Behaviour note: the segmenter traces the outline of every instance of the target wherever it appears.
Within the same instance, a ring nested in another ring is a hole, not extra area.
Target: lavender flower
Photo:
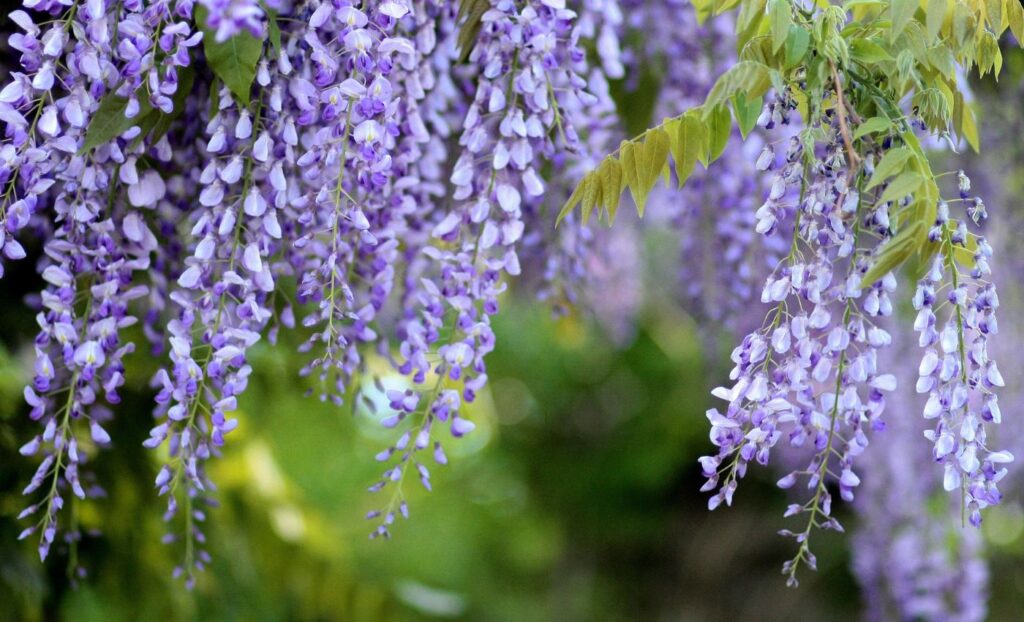
[[[929,461],[929,447],[920,437],[929,423],[917,415],[923,401],[908,390],[894,393],[888,407],[892,415],[863,456],[862,484],[854,506],[859,519],[852,541],[853,569],[863,589],[868,620],[983,620],[987,611],[988,570],[983,556],[981,534],[975,530],[962,528],[958,514],[941,489],[943,474],[940,470],[920,468]],[[909,339],[901,338],[886,358],[894,370],[904,370],[900,378],[907,387],[913,383],[914,363],[902,360],[913,350]]]
[[[935,420],[935,428],[924,433],[934,445],[933,457],[944,469],[943,487],[948,491],[959,490],[971,524],[981,525],[981,509],[1002,500],[997,483],[1008,473],[1004,465],[1014,460],[1011,452],[990,450],[987,443],[986,423],[1000,424],[1001,414],[995,390],[1005,384],[997,365],[988,355],[988,339],[999,331],[995,316],[999,301],[994,285],[984,280],[990,273],[991,247],[984,238],[969,238],[964,220],[957,222],[950,218],[948,204],[938,205],[938,217],[930,235],[940,247],[926,275],[919,283],[914,298],[914,306],[918,312],[913,326],[919,334],[919,345],[925,349],[918,370],[917,392],[929,395],[924,410],[925,419]],[[968,274],[962,273],[957,257],[958,249],[966,250],[972,241],[975,249],[971,255],[972,266]],[[944,289],[949,314],[941,324],[935,311],[945,310],[938,297]]]
[[[795,585],[799,564],[817,565],[809,544],[813,528],[842,530],[831,511],[832,495],[826,483],[835,481],[844,500],[851,501],[860,482],[853,462],[868,444],[867,432],[880,427],[886,392],[896,389],[895,378],[878,368],[878,351],[892,339],[874,320],[892,313],[888,295],[897,285],[892,273],[865,289],[860,286],[873,243],[865,244],[867,229],[884,238],[889,230],[879,225],[879,213],[887,209],[861,190],[859,180],[864,175],[855,162],[847,162],[838,124],[831,120],[822,127],[829,139],[814,153],[804,151],[800,141],[791,141],[784,165],[777,168],[763,205],[757,212],[757,231],[765,235],[779,235],[777,223],[792,214],[796,224],[789,255],[767,279],[760,299],[773,307],[763,325],[746,336],[732,353],[731,387],[719,387],[712,394],[729,402],[726,411],[708,410],[712,442],[719,451],[700,460],[708,480],[703,490],[718,490],[709,500],[709,508],[731,503],[739,481],[751,461],[767,465],[772,450],[781,439],[810,456],[806,467],[790,472],[777,483],[787,489],[804,479],[811,498],[805,503],[791,505],[785,515],[806,515],[806,526],[799,531],[783,530],[799,544],[797,556],[783,566],[790,585]],[[766,126],[791,107],[784,97],[767,105],[762,118]]]

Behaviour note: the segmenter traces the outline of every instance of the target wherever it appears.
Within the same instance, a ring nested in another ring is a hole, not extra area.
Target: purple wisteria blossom
[[[373,536],[386,536],[397,513],[408,514],[401,486],[407,472],[414,467],[423,486],[430,487],[430,469],[416,457],[419,452],[433,446],[435,462],[446,462],[436,427],[445,427],[450,435],[458,438],[472,431],[476,425],[462,414],[462,404],[472,402],[488,380],[484,358],[496,345],[489,317],[499,311],[498,296],[507,288],[503,276],[518,276],[522,271],[517,249],[523,241],[525,209],[545,192],[545,185],[536,166],[562,152],[578,150],[579,137],[567,110],[593,99],[585,90],[586,82],[575,70],[585,58],[574,23],[577,14],[555,1],[515,3],[501,0],[481,16],[481,30],[467,59],[474,72],[475,87],[462,118],[458,154],[448,180],[452,187],[452,207],[438,209],[419,257],[413,257],[406,282],[414,313],[405,313],[399,324],[400,347],[394,364],[410,378],[416,400],[403,393],[388,396],[395,414],[384,419],[384,425],[408,427],[396,444],[377,457],[383,461],[398,460],[370,490],[379,491],[394,481],[395,490],[385,508],[371,512],[370,517],[383,519]],[[452,48],[439,46],[439,53],[448,56]]]
[[[733,17],[698,20],[698,9],[680,0],[473,0],[272,0],[24,0],[8,42],[18,60],[0,91],[0,279],[11,262],[28,258],[37,268],[41,291],[29,299],[37,318],[32,379],[23,396],[38,427],[19,452],[37,465],[28,485],[23,538],[38,537],[40,558],[66,546],[72,561],[80,534],[72,504],[105,494],[90,468],[98,450],[119,442],[110,425],[139,335],[157,361],[149,437],[156,493],[165,502],[166,543],[179,545],[182,559],[173,572],[190,588],[210,561],[205,524],[217,490],[208,470],[244,419],[236,415],[252,374],[253,347],[297,331],[304,386],[320,400],[370,418],[395,435],[377,455],[383,471],[373,484],[372,537],[389,537],[397,517],[408,517],[407,475],[431,489],[431,464],[447,465],[446,448],[480,424],[473,406],[488,386],[487,357],[497,346],[492,324],[515,280],[561,314],[583,301],[610,330],[626,337],[641,299],[644,229],[635,221],[611,233],[571,215],[554,228],[558,208],[625,136],[612,91],[635,89],[650,66],[661,72],[657,117],[701,105],[720,74],[757,50],[735,51]],[[905,221],[911,199],[870,178],[882,155],[907,134],[857,130],[870,122],[845,105],[839,75],[811,100],[797,81],[774,74],[756,128],[741,146],[736,131],[716,170],[695,172],[683,190],[657,188],[651,196],[680,261],[677,296],[693,316],[744,335],[731,355],[730,383],[712,393],[725,404],[707,411],[713,454],[701,458],[711,509],[730,503],[751,462],[766,465],[782,442],[796,458],[778,486],[807,486],[806,500],[789,506],[799,551],[783,570],[794,585],[798,566],[816,564],[808,543],[815,528],[842,530],[832,511],[833,493],[850,502],[860,486],[869,432],[882,430],[887,398],[898,386],[879,353],[890,344],[896,274],[863,280]],[[989,277],[995,256],[989,240],[970,231],[989,215],[966,173],[955,176],[960,197],[938,205],[913,303],[921,353],[916,384],[943,487],[959,493],[965,519],[978,526],[983,508],[997,503],[1011,453],[990,447],[990,434],[1002,418],[995,391],[1006,384],[991,354],[999,299]],[[871,509],[871,520],[886,521],[859,571],[868,586],[882,576],[868,570],[906,549],[932,553],[947,525],[894,509]],[[964,612],[983,594],[983,575],[973,566],[965,570]],[[907,499],[930,499],[934,482],[926,478],[906,488]],[[892,575],[909,603],[919,569]],[[910,614],[928,617],[942,589],[933,589]],[[957,553],[976,561],[976,535],[964,535]],[[873,478],[903,464],[875,456]],[[894,525],[925,526],[905,540]],[[387,407],[356,408],[382,395]],[[877,489],[864,507],[879,505]],[[374,372],[389,368],[388,384]]]
[[[919,335],[919,345],[925,349],[918,370],[917,392],[929,396],[923,410],[925,419],[934,420],[934,428],[924,435],[934,443],[933,459],[944,467],[943,487],[948,491],[959,491],[971,525],[981,525],[981,509],[1002,500],[997,484],[1007,473],[1005,465],[1014,459],[1010,452],[991,449],[987,443],[986,424],[999,424],[1002,418],[995,390],[1005,384],[996,362],[988,354],[988,339],[999,332],[995,314],[1000,303],[994,285],[986,280],[991,271],[992,248],[983,237],[971,237],[965,221],[951,219],[949,205],[944,202],[938,206],[936,223],[929,235],[940,247],[924,277],[918,284],[913,301],[917,313],[914,326]],[[970,272],[961,267],[958,250],[970,256]],[[960,191],[966,194],[969,184],[961,176]]]
[[[888,408],[890,414],[884,430],[877,434],[863,457],[862,482],[854,506],[859,520],[852,538],[853,570],[864,591],[867,620],[953,620],[967,622],[983,620],[986,616],[989,574],[983,555],[981,534],[977,529],[963,529],[959,511],[960,499],[951,499],[942,489],[943,471],[932,468],[921,468],[931,461],[931,447],[922,437],[930,423],[919,416],[924,398],[911,391],[902,390],[892,394]],[[916,374],[912,336],[904,333],[882,359],[897,373],[902,387],[913,386]]]
[[[781,441],[804,452],[806,466],[792,471],[778,482],[782,489],[805,483],[810,500],[789,506],[786,516],[804,516],[807,524],[798,531],[783,530],[799,544],[797,555],[783,567],[790,584],[795,585],[799,564],[815,567],[816,560],[808,545],[813,528],[842,530],[832,513],[832,491],[828,484],[835,483],[843,500],[852,500],[860,480],[854,469],[854,460],[868,446],[868,432],[880,428],[886,393],[896,389],[896,378],[878,367],[878,351],[892,341],[889,334],[876,320],[893,313],[889,294],[897,285],[892,273],[865,288],[861,284],[873,246],[890,233],[883,214],[888,207],[860,189],[861,171],[856,163],[847,162],[837,122],[822,128],[830,138],[810,154],[799,140],[790,141],[781,163],[771,161],[767,167],[775,170],[764,204],[757,211],[756,231],[764,235],[779,235],[779,221],[792,217],[796,224],[789,254],[767,279],[760,300],[772,307],[761,327],[748,334],[732,352],[731,387],[720,387],[712,393],[729,404],[723,412],[716,407],[708,411],[712,441],[718,453],[700,459],[707,481],[704,490],[718,490],[709,500],[709,508],[731,503],[738,484],[751,462],[767,465],[773,448]],[[767,104],[761,122],[768,127],[790,112],[791,104],[783,97]]]
[[[266,27],[265,21],[266,17],[260,2],[256,0],[198,0],[200,4],[208,11],[207,26],[215,32],[215,39],[219,42],[225,41],[239,33],[244,31],[256,37],[263,37]]]

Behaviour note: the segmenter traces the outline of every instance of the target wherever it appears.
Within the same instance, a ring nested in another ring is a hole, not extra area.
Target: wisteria
[[[615,114],[599,70],[590,71],[579,36],[602,37],[606,62],[615,72],[614,20],[596,3],[581,28],[576,13],[559,2],[497,2],[480,15],[480,31],[465,51],[459,48],[459,7],[453,2],[309,3],[286,5],[240,2],[85,4],[63,9],[35,4],[29,8],[60,17],[38,26],[27,10],[11,16],[21,30],[10,41],[22,54],[21,68],[2,91],[6,139],[3,255],[12,262],[27,255],[18,236],[25,230],[48,236],[35,377],[25,396],[43,430],[21,450],[43,458],[25,494],[43,494],[24,514],[41,517],[22,537],[38,532],[42,558],[63,528],[72,541],[78,532],[60,518],[69,491],[79,498],[101,494],[85,472],[92,449],[112,442],[104,427],[127,373],[122,359],[135,349],[119,332],[143,318],[144,335],[166,362],[150,383],[155,393],[155,422],[145,446],[168,451],[154,483],[166,500],[167,542],[181,542],[184,559],[175,571],[190,585],[207,562],[204,523],[216,489],[205,468],[238,424],[233,414],[253,372],[246,354],[255,343],[298,325],[308,332],[306,373],[319,382],[310,390],[339,405],[360,382],[368,356],[384,355],[408,380],[408,388],[389,394],[391,413],[381,424],[402,429],[380,460],[396,459],[373,490],[398,481],[374,535],[386,535],[397,510],[408,514],[401,481],[411,468],[429,489],[430,471],[417,452],[430,448],[434,462],[445,464],[439,429],[459,438],[475,428],[462,411],[488,381],[483,357],[496,346],[489,323],[509,277],[519,276],[525,217],[542,227],[543,162],[565,169],[608,147],[602,142],[583,148],[581,136],[600,141],[608,123],[590,126],[590,110]],[[251,66],[249,77],[225,69],[224,62]],[[295,278],[295,301],[279,283]],[[542,257],[556,240],[534,242]]]
[[[975,240],[970,274],[961,274],[959,266],[951,259],[958,248],[968,248],[968,232],[964,219],[955,224],[950,220],[949,207],[945,202],[938,207],[936,223],[931,234],[942,246],[915,292],[914,305],[918,312],[914,327],[920,335],[919,345],[925,349],[918,371],[917,391],[929,395],[924,410],[924,418],[936,420],[935,429],[925,434],[934,444],[933,456],[944,468],[943,486],[948,491],[961,490],[970,522],[976,526],[981,522],[981,508],[998,503],[1001,497],[997,485],[1007,472],[1003,465],[1013,460],[1012,453],[988,449],[985,423],[998,424],[1002,418],[995,390],[1005,384],[996,362],[988,356],[988,338],[998,332],[995,312],[999,305],[994,285],[982,280],[990,274],[991,247],[983,237]],[[949,315],[944,324],[937,321],[936,313],[944,289]],[[963,177],[960,186],[963,195],[970,189]]]
[[[927,422],[913,415],[920,410],[922,399],[913,393],[898,392],[890,402],[887,425],[864,455],[863,483],[855,505],[860,522],[853,537],[853,569],[863,588],[868,620],[983,620],[985,615],[989,576],[983,556],[981,535],[976,529],[962,529],[958,510],[961,500],[951,498],[942,488],[943,472],[934,469],[922,470],[919,464],[930,459],[930,447],[921,441]],[[902,341],[892,347],[884,360],[900,370],[899,379],[909,385],[914,382],[914,365],[895,365],[913,353],[913,344]]]
[[[730,403],[724,414],[715,408],[708,412],[712,441],[719,449],[718,454],[701,459],[709,490],[720,489],[709,501],[709,508],[732,503],[737,484],[752,460],[767,465],[772,448],[781,440],[810,454],[806,467],[787,474],[778,485],[787,489],[805,480],[811,499],[788,508],[787,515],[806,515],[806,526],[799,531],[784,531],[799,543],[798,555],[783,569],[793,583],[799,563],[816,564],[809,542],[813,528],[843,529],[832,515],[832,493],[826,485],[829,480],[837,481],[842,499],[851,500],[860,481],[853,461],[868,445],[868,433],[881,425],[886,393],[896,388],[895,377],[878,368],[878,353],[892,338],[875,320],[893,313],[889,295],[897,283],[891,273],[865,288],[861,282],[871,248],[863,245],[869,232],[886,236],[885,203],[877,205],[863,189],[857,161],[848,162],[838,122],[827,126],[831,139],[814,155],[802,153],[802,144],[794,139],[778,165],[772,160],[761,168],[777,168],[763,205],[757,210],[757,231],[770,236],[778,231],[778,223],[791,209],[796,226],[789,256],[766,281],[760,300],[773,306],[763,326],[748,335],[732,353],[734,386],[715,390],[714,395]],[[768,126],[775,116],[789,114],[785,100],[768,105],[761,117]]]
[[[11,16],[16,63],[1,91],[0,278],[16,260],[34,262],[41,291],[26,301],[37,315],[33,375],[23,395],[38,430],[20,449],[37,467],[27,486],[22,538],[35,537],[42,560],[62,541],[78,577],[76,503],[106,494],[90,469],[100,450],[118,442],[109,432],[140,338],[156,360],[147,448],[153,451],[153,481],[177,560],[174,572],[190,589],[210,562],[205,524],[218,501],[209,466],[230,444],[253,369],[253,347],[294,331],[309,397],[373,420],[393,435],[376,456],[383,470],[370,487],[369,536],[389,538],[399,517],[410,517],[409,476],[430,491],[434,466],[448,464],[446,446],[477,428],[472,406],[488,389],[488,355],[499,346],[492,324],[511,288],[522,287],[560,313],[585,306],[616,335],[627,335],[640,305],[647,233],[665,223],[677,261],[671,294],[702,326],[699,337],[710,350],[723,330],[735,338],[728,384],[711,392],[710,453],[700,459],[710,509],[731,504],[751,464],[768,465],[781,450],[787,455],[779,486],[797,496],[786,512],[797,553],[782,569],[793,587],[801,566],[817,566],[810,542],[818,529],[841,531],[832,498],[853,502],[866,468],[873,478],[866,520],[924,526],[899,546],[892,531],[878,534],[884,552],[859,558],[857,570],[870,584],[898,546],[932,548],[951,523],[881,506],[878,480],[888,470],[933,468],[966,522],[979,527],[1015,457],[995,445],[1003,377],[993,356],[999,300],[991,266],[998,260],[981,227],[989,211],[964,172],[932,173],[927,140],[978,145],[976,120],[958,80],[1000,69],[996,37],[1018,21],[964,8],[979,27],[970,44],[956,21],[899,8],[892,16],[779,0],[710,5],[676,0],[385,0],[198,0],[26,0]],[[923,420],[932,464],[902,466],[918,448],[887,461],[868,442],[898,416],[901,446]],[[624,128],[647,73],[657,73],[654,127],[630,140]],[[900,385],[888,345],[915,330],[920,348],[916,386]],[[613,221],[625,189],[641,217],[649,204],[655,226],[633,219],[609,232],[593,221]],[[905,492],[921,503],[933,493],[931,474]],[[965,555],[975,556],[976,535],[962,536]],[[914,387],[924,400],[919,412],[908,413]],[[907,614],[927,616],[937,601],[922,597],[920,613]]]

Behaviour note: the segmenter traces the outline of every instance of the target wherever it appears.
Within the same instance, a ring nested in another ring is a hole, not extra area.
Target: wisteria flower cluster
[[[39,270],[46,287],[32,303],[38,310],[35,374],[24,395],[41,430],[20,449],[40,462],[24,493],[32,498],[22,538],[37,535],[41,559],[61,537],[72,547],[80,536],[69,504],[104,493],[88,469],[96,451],[114,442],[108,431],[136,344],[128,328],[139,323],[151,352],[165,361],[152,380],[155,422],[145,444],[161,457],[154,487],[166,501],[167,543],[180,542],[184,560],[175,571],[190,586],[209,560],[204,525],[216,488],[206,469],[239,424],[233,414],[253,372],[248,353],[259,340],[275,341],[281,330],[302,330],[314,394],[338,404],[360,383],[369,356],[382,356],[407,378],[406,389],[387,391],[390,413],[380,413],[380,424],[396,430],[396,441],[377,457],[388,466],[371,490],[393,489],[390,500],[368,516],[377,521],[373,536],[386,536],[397,514],[409,515],[401,483],[410,471],[430,488],[430,462],[446,464],[442,436],[462,437],[476,427],[464,409],[487,384],[485,357],[496,345],[490,323],[509,278],[521,274],[520,248],[551,264],[569,239],[588,238],[585,228],[525,243],[526,222],[539,229],[552,166],[561,171],[584,163],[611,122],[591,123],[614,112],[601,69],[590,69],[581,37],[615,37],[603,24],[607,2],[571,11],[562,0],[496,0],[475,13],[475,38],[460,44],[463,21],[457,3],[431,0],[361,3],[345,0],[284,3],[145,0],[118,3],[91,1],[82,3],[30,2],[10,16],[20,30],[9,39],[21,63],[0,93],[4,132],[0,240],[5,263],[26,258],[25,243],[44,242]]]
[[[993,42],[1010,25],[992,15],[979,17],[974,57],[947,35],[943,7],[927,9],[922,18],[897,6],[863,15],[839,6],[817,8],[782,0],[760,3],[740,1],[733,29],[741,53],[695,98],[684,86],[705,76],[705,65],[665,72],[675,115],[611,152],[579,182],[560,214],[565,219],[579,207],[584,218],[597,211],[611,223],[626,188],[642,217],[660,178],[674,182],[680,199],[686,289],[702,303],[692,306],[701,314],[739,327],[748,321],[750,292],[761,278],[760,301],[769,309],[731,352],[730,385],[711,392],[727,405],[707,411],[715,452],[700,459],[711,509],[730,504],[751,462],[766,466],[782,444],[788,471],[777,483],[783,490],[805,485],[808,495],[789,506],[785,516],[801,517],[801,527],[780,531],[797,542],[797,554],[782,567],[789,585],[796,586],[799,566],[817,566],[809,542],[816,529],[844,530],[833,514],[833,494],[851,502],[861,481],[858,458],[867,448],[872,434],[885,430],[886,396],[899,388],[895,374],[884,366],[881,352],[893,342],[889,318],[894,312],[904,263],[929,265],[912,296],[922,354],[916,391],[929,395],[922,416],[935,424],[925,435],[944,474],[944,489],[959,492],[965,520],[978,527],[984,508],[1001,502],[998,486],[1014,456],[989,444],[990,429],[1002,420],[996,392],[1005,382],[987,344],[998,329],[995,314],[1000,302],[991,275],[992,246],[968,227],[988,218],[984,200],[970,194],[970,181],[962,171],[957,176],[958,199],[944,200],[945,174],[934,174],[921,139],[931,134],[979,147],[975,121],[959,82],[969,70],[998,71],[1001,60]],[[919,44],[949,51],[950,66],[941,79],[926,78],[931,61],[909,50]],[[698,46],[669,37],[664,47],[672,57],[706,58]],[[746,166],[764,174],[753,182],[734,161],[740,151],[727,146],[738,137],[751,147]],[[698,2],[693,4],[697,23],[729,8]],[[711,182],[695,166],[715,163],[727,168]],[[729,57],[714,52],[715,36],[702,38],[713,59]],[[669,21],[655,12],[653,31]],[[746,205],[754,194],[764,198],[759,207]],[[951,101],[937,93],[956,90]],[[1024,27],[1013,17],[1015,34]],[[724,294],[718,299],[708,282]]]
[[[920,354],[916,364],[925,440],[946,490],[957,494],[964,520],[978,527],[986,507],[998,504],[1012,454],[995,446],[1002,376],[990,349],[999,301],[992,275],[993,249],[980,228],[989,214],[965,174],[934,174],[922,141],[930,135],[977,146],[977,126],[960,82],[967,71],[999,71],[998,36],[1008,28],[1024,39],[1024,11],[1012,0],[994,0],[1003,13],[964,7],[979,28],[968,34],[940,7],[882,1],[858,11],[783,0],[738,0],[728,3],[614,0],[198,0],[24,0],[9,41],[19,63],[1,89],[0,269],[34,254],[42,291],[28,301],[37,315],[34,374],[23,395],[39,430],[20,450],[39,463],[27,486],[22,538],[35,537],[43,560],[60,541],[72,550],[80,536],[73,504],[105,494],[89,466],[114,441],[109,430],[137,348],[159,358],[148,447],[159,462],[154,483],[187,587],[210,561],[204,524],[217,499],[208,468],[239,424],[234,414],[253,374],[252,347],[296,330],[310,397],[337,405],[363,401],[394,438],[381,452],[370,538],[389,537],[397,518],[410,516],[405,482],[410,473],[429,491],[433,467],[447,463],[446,444],[475,431],[471,408],[488,384],[487,356],[498,346],[491,322],[515,278],[560,312],[583,300],[614,326],[636,310],[640,228],[610,232],[589,225],[594,212],[611,222],[627,188],[641,217],[649,201],[671,226],[681,260],[678,297],[695,317],[736,333],[728,385],[711,392],[720,403],[707,411],[712,451],[700,459],[710,509],[730,504],[750,465],[785,464],[778,486],[793,493],[795,556],[782,569],[793,586],[800,567],[817,565],[809,543],[816,529],[844,530],[833,513],[833,496],[852,502],[872,459],[868,442],[898,416],[886,402],[908,403],[887,350],[899,332],[899,297],[911,301]],[[663,66],[656,113],[666,120],[627,141],[612,91],[636,89],[651,63]],[[402,382],[385,385],[369,372],[375,360],[389,365]],[[387,407],[375,408],[366,393],[382,394]]]

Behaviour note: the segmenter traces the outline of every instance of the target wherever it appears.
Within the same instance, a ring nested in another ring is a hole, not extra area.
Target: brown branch
[[[837,108],[840,131],[852,168],[851,172],[860,164],[861,158],[854,149],[852,139],[846,121],[846,117],[848,113],[845,101],[844,93],[837,69],[833,61],[829,60],[829,64],[837,96]]]

